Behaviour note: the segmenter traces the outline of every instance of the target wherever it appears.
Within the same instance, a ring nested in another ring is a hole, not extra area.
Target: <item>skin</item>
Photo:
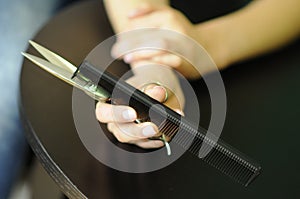
[[[116,33],[142,28],[153,27],[173,30],[185,35],[193,39],[203,46],[212,58],[220,70],[221,70],[235,63],[249,59],[275,50],[298,38],[300,31],[300,0],[276,0],[254,1],[245,7],[237,11],[221,17],[199,24],[193,24],[180,12],[170,7],[167,0],[133,0],[129,1],[119,0],[106,0],[105,5],[111,22]],[[195,68],[186,61],[178,56],[162,50],[142,50],[122,55],[124,51],[123,47],[134,47],[151,42],[157,42],[162,48],[169,45],[164,38],[149,39],[149,35],[142,37],[134,34],[131,38],[123,38],[119,37],[112,50],[112,55],[123,60],[131,65],[135,76],[127,81],[139,89],[143,84],[151,82],[159,82],[163,85],[171,90],[168,101],[165,103],[170,107],[182,113],[184,102],[181,89],[172,70],[163,70],[164,66],[170,67],[178,71],[186,77],[190,79],[194,79],[201,78],[199,74],[195,73]],[[147,138],[160,135],[157,128],[154,124],[150,123],[135,124],[136,114],[132,108],[125,106],[115,106],[99,103],[98,102],[96,110],[96,115],[99,121],[104,122],[108,124],[108,128],[116,137],[120,142],[131,143],[144,148],[154,148],[164,146],[161,141],[148,140]],[[145,90],[146,94],[160,101],[163,101],[166,90],[159,86],[152,85]],[[123,111],[131,111],[130,119],[122,117]],[[179,45],[182,41],[173,41]],[[147,70],[147,79],[145,76],[145,70]],[[147,133],[143,134],[144,128]]]

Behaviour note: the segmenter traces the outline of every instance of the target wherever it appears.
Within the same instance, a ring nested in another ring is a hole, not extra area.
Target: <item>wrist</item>
[[[196,25],[196,30],[197,34],[196,41],[203,46],[203,47],[208,53],[217,66],[219,70],[221,70],[225,68],[231,64],[232,63],[230,53],[229,36],[229,27],[226,27],[223,20],[216,19],[214,20],[209,21]]]

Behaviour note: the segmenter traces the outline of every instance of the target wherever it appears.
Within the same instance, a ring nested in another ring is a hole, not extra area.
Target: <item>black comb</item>
[[[111,101],[115,104],[124,104],[133,107],[137,112],[139,118],[143,121],[150,121],[156,124],[159,128],[160,132],[167,136],[172,138],[171,142],[176,144],[186,150],[199,157],[210,165],[216,168],[225,174],[229,176],[241,184],[247,186],[259,175],[261,168],[258,163],[251,159],[220,139],[208,138],[206,130],[193,124],[180,115],[163,104],[157,101],[110,73],[97,68],[85,60],[75,73],[73,77],[85,79],[88,79],[95,84],[97,84],[110,93],[118,93],[117,97],[112,96]],[[149,116],[149,111],[151,111],[151,119]]]

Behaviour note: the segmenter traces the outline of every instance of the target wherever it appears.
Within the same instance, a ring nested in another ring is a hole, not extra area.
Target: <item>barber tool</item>
[[[99,69],[87,61],[83,61],[81,65],[77,67],[73,65],[60,56],[50,51],[44,47],[32,41],[28,42],[42,55],[48,60],[45,60],[36,56],[26,53],[21,53],[27,58],[40,67],[48,72],[73,86],[78,88],[83,91],[96,100],[108,103],[129,105],[137,111],[139,119],[135,121],[138,123],[148,121],[152,122],[158,126],[161,136],[149,139],[158,139],[164,142],[167,152],[166,159],[172,152],[171,147],[166,138],[170,138],[170,143],[175,144],[190,152],[204,161],[232,178],[246,187],[259,175],[261,168],[256,162],[232,147],[220,139],[213,139],[206,136],[207,132],[206,130],[192,123],[176,112],[145,94],[141,91],[133,87],[121,79],[104,70]],[[199,154],[200,152],[205,155]]]

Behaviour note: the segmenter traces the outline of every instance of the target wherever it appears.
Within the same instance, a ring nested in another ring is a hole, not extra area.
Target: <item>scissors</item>
[[[97,84],[90,79],[98,79],[98,77],[105,74],[104,73],[99,74],[99,71],[95,71],[89,63],[85,62],[84,63],[83,67],[81,67],[81,71],[75,66],[65,59],[55,53],[51,51],[39,44],[33,41],[29,40],[29,42],[40,54],[44,56],[47,60],[38,57],[27,53],[22,52],[22,55],[46,71],[74,87],[78,88],[94,99],[98,101],[105,102],[112,101],[110,93],[106,90]],[[164,134],[159,137],[149,138],[152,139],[157,139],[162,141],[165,145],[168,155],[171,155],[171,148]],[[114,81],[114,87],[119,81],[113,75],[106,73],[105,75],[109,75],[108,79]],[[84,76],[79,72],[85,71],[86,73],[87,69],[90,75],[90,72],[94,72],[94,77],[88,77],[91,75]],[[145,121],[145,119],[138,119],[134,122],[139,123]],[[126,85],[127,87],[130,85]]]
[[[171,149],[169,144],[166,140],[166,137],[172,138],[172,142],[175,142],[179,146],[190,152],[200,158],[200,148],[204,146],[206,150],[210,150],[208,154],[201,159],[243,185],[247,186],[259,175],[261,168],[257,163],[229,145],[220,139],[216,141],[206,137],[206,130],[193,124],[177,113],[163,104],[157,101],[120,79],[106,71],[97,68],[87,61],[83,61],[81,65],[77,67],[72,64],[60,56],[33,41],[28,41],[45,59],[26,53],[22,53],[25,57],[46,71],[73,86],[80,89],[96,100],[103,102],[115,104],[121,104],[124,97],[130,99],[129,104],[124,104],[132,107],[138,112],[138,118],[137,123],[148,121],[152,122],[157,125],[162,136],[153,139],[158,139],[164,142],[168,155],[171,155]],[[121,94],[118,98],[111,95],[116,89]],[[150,107],[155,116],[154,118],[148,116]],[[178,136],[173,136],[178,134]]]

